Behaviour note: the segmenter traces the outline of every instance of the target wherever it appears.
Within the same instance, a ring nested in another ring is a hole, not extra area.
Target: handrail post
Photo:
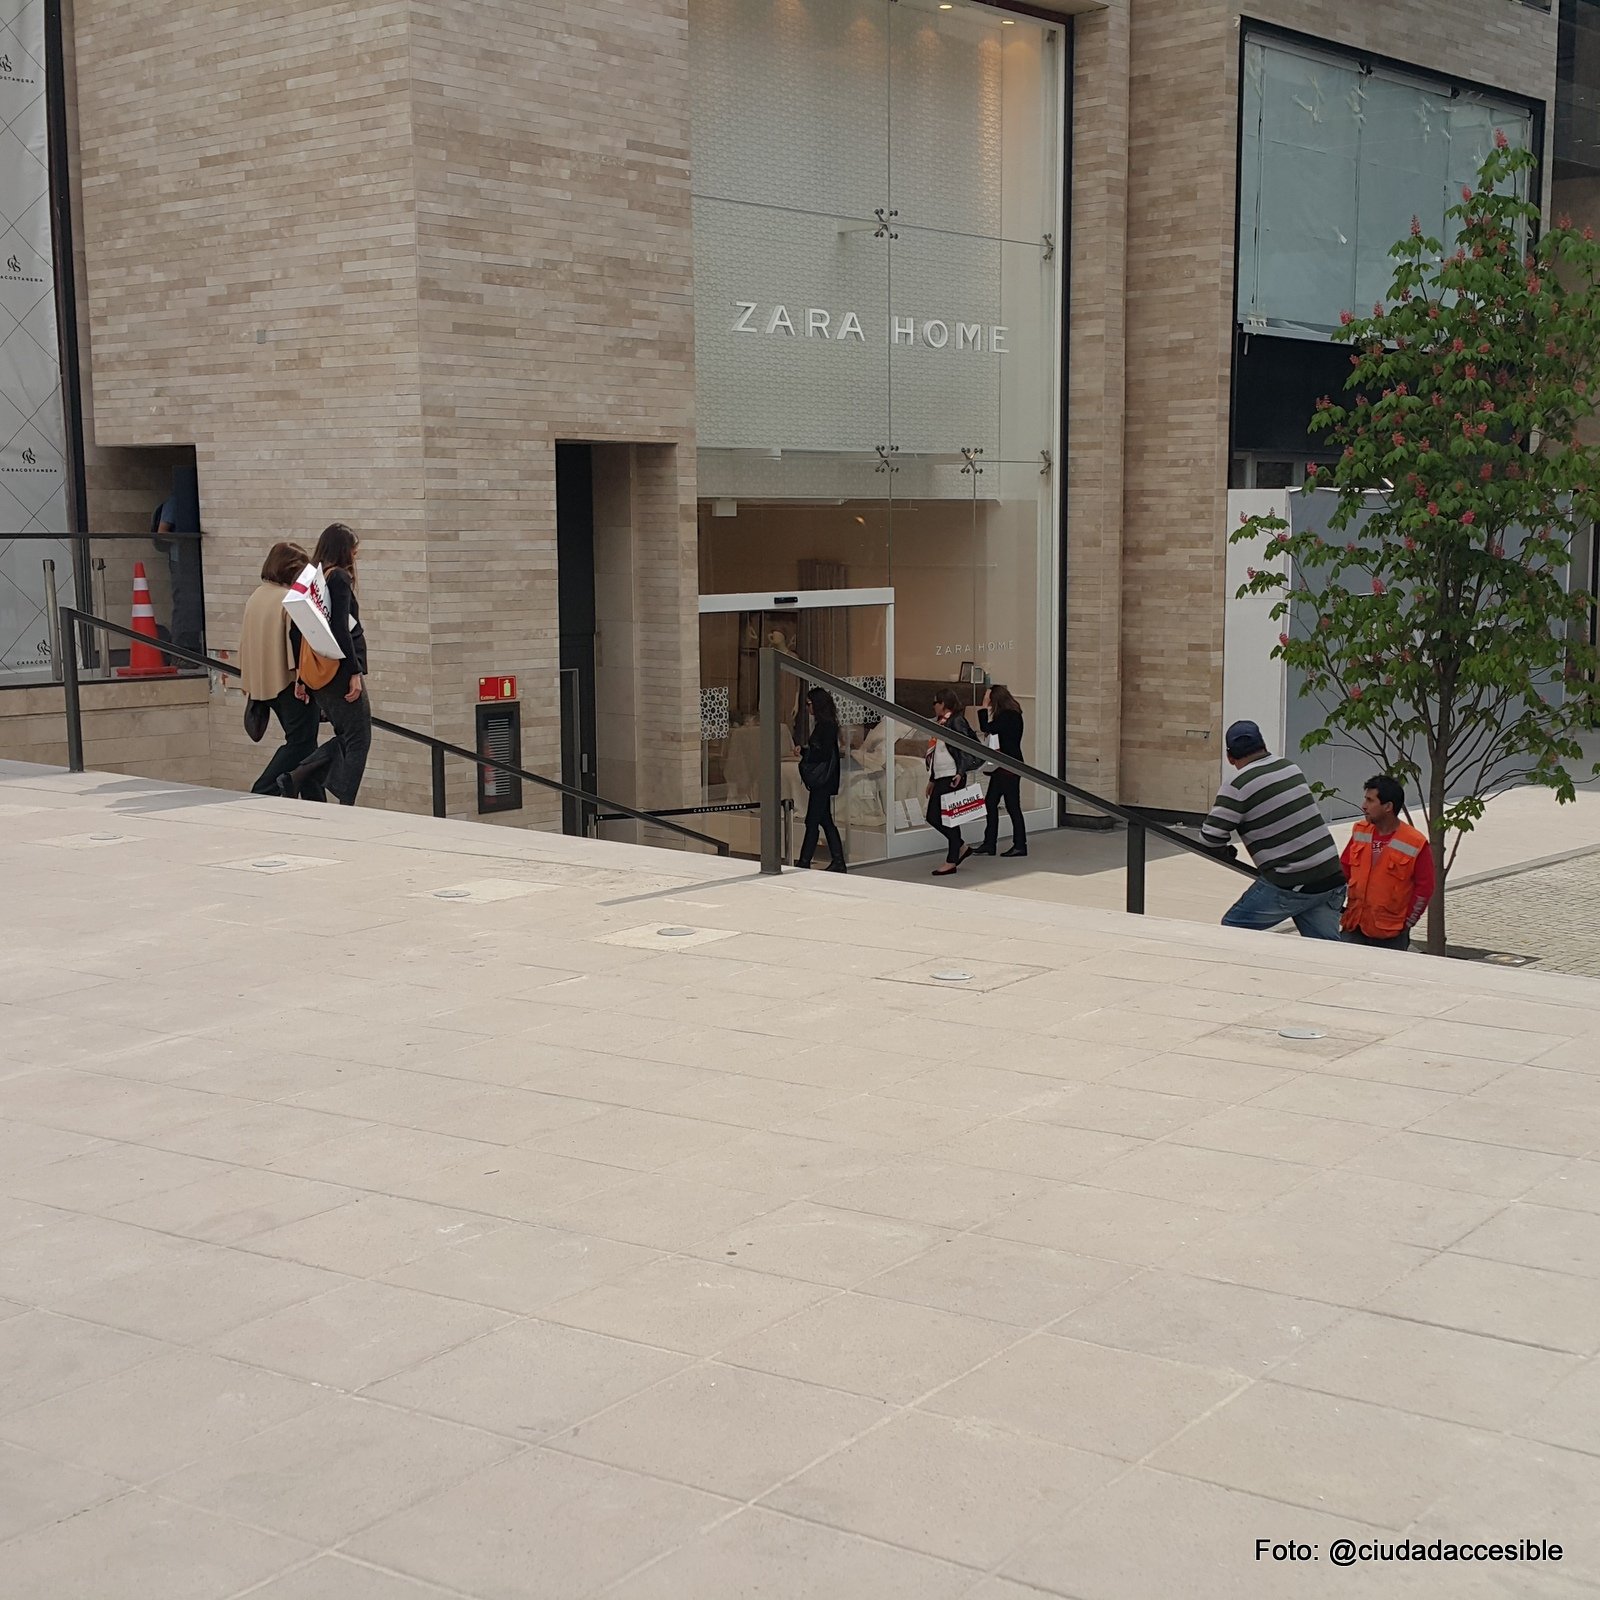
[[[42,563],[46,606],[48,648],[53,680],[59,678],[62,671],[62,636],[60,618],[60,607],[56,573],[56,562],[52,559],[45,559]]]
[[[72,620],[65,638],[62,656],[62,670],[65,704],[68,768],[73,773],[83,773],[85,769],[77,655],[78,643],[77,612],[67,611]]]
[[[446,818],[447,812],[445,751],[442,746],[436,744],[431,747],[432,813],[435,818]]]
[[[1126,891],[1126,909],[1128,914],[1145,914],[1146,830],[1142,824],[1130,822],[1127,832]]]
[[[772,646],[762,646],[759,660],[760,774],[760,872],[765,875],[780,874],[782,869],[782,751],[779,707],[780,695],[780,671],[777,651]]]

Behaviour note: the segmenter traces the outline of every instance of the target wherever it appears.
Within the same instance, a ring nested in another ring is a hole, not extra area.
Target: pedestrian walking
[[[997,767],[990,775],[986,795],[986,822],[984,838],[976,853],[992,856],[997,854],[1000,805],[1003,801],[1011,823],[1012,845],[1003,855],[1007,857],[1026,857],[1027,838],[1021,798],[1021,776]],[[1004,683],[989,686],[978,710],[979,730],[999,753],[1021,761],[1025,723],[1020,705]]]
[[[981,758],[952,747],[942,738],[934,737],[929,740],[925,758],[928,771],[926,820],[946,841],[947,851],[945,863],[934,871],[935,876],[952,875],[973,852],[972,847],[965,842],[960,824],[947,825],[943,812],[943,799],[960,791],[965,785],[967,774],[981,765]],[[934,720],[954,732],[971,736],[961,699],[954,689],[945,689],[937,696],[933,709]]]
[[[344,655],[333,664],[332,676],[322,685],[308,691],[302,682],[296,686],[303,699],[308,694],[332,730],[333,739],[279,785],[283,793],[302,794],[318,783],[335,802],[354,806],[370,751],[373,717],[365,685],[367,646],[356,590],[356,560],[359,541],[347,524],[333,523],[321,533],[311,561],[324,570],[329,606],[329,626]]]
[[[261,582],[247,601],[241,625],[239,656],[241,683],[247,698],[247,718],[252,715],[251,706],[269,708],[281,728],[283,741],[250,791],[259,795],[279,793],[278,778],[294,770],[315,751],[319,716],[315,708],[295,695],[296,661],[292,626],[283,606],[283,596],[308,561],[304,550],[291,542],[273,544],[260,571]]]
[[[809,735],[802,741],[798,724],[795,730],[795,745],[803,746],[799,764],[799,776],[808,796],[803,840],[796,866],[805,870],[811,866],[820,833],[826,841],[830,857],[828,871],[842,873],[847,870],[844,847],[832,813],[833,800],[840,791],[841,767],[840,730],[836,705],[831,695],[820,687],[810,687],[806,696],[811,725]]]
[[[1201,831],[1202,842],[1219,854],[1235,855],[1230,836],[1236,833],[1262,875],[1221,918],[1224,927],[1265,930],[1292,919],[1304,938],[1339,940],[1345,885],[1338,849],[1302,771],[1291,761],[1270,754],[1257,724],[1240,720],[1225,731],[1227,758],[1235,773],[1223,783]]]
[[[1405,801],[1403,786],[1391,775],[1381,774],[1366,780],[1362,820],[1355,824],[1341,861],[1349,892],[1341,924],[1343,938],[1351,943],[1402,950],[1409,948],[1412,930],[1425,914],[1436,889],[1435,866],[1429,838],[1397,816]]]

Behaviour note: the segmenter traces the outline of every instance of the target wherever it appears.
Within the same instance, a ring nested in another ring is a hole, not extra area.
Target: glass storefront
[[[1055,447],[1059,436],[1059,228],[1063,66],[1060,29],[965,0],[692,0],[697,400],[704,786],[708,803],[754,799],[755,641],[765,639],[925,714],[939,688],[1005,682],[1024,707],[1029,760],[1054,765],[1057,624]],[[859,704],[844,716],[851,746],[838,816],[853,860],[871,859],[920,836],[923,739],[881,729]],[[1028,794],[1026,804],[1048,816],[1046,796]]]

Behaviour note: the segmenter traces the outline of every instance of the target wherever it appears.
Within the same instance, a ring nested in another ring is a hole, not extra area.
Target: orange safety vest
[[[1348,897],[1340,925],[1347,931],[1357,930],[1373,938],[1394,938],[1404,931],[1413,901],[1417,859],[1430,842],[1424,834],[1401,821],[1393,834],[1386,837],[1381,852],[1373,849],[1375,831],[1371,823],[1363,819],[1354,825],[1349,855]]]

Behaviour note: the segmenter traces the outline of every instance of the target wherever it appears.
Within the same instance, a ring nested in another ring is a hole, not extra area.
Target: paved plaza
[[[371,811],[316,808],[123,778],[0,765],[0,853],[12,934],[0,956],[0,1591],[13,1600],[1227,1600],[1581,1598],[1600,1587],[1600,989],[1592,979],[1431,961],[937,886],[794,873],[761,881],[747,864]],[[1336,1564],[1341,1542],[1559,1542],[1561,1561]]]
[[[1450,898],[1450,941],[1477,948],[1531,955],[1546,969],[1600,978],[1600,848],[1551,864],[1492,876],[1452,891]]]

